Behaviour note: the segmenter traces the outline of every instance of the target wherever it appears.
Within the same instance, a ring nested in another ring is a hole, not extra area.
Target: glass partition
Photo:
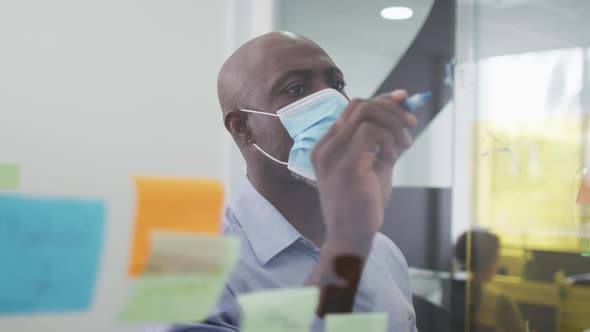
[[[455,258],[458,268],[467,271],[464,280],[454,279],[454,296],[466,296],[464,330],[477,331],[584,331],[590,329],[590,256],[588,246],[590,227],[588,215],[590,176],[588,172],[588,118],[590,90],[590,37],[579,32],[589,30],[590,24],[581,17],[590,11],[589,1],[550,2],[546,1],[474,1],[463,4],[460,20],[472,22],[474,29],[465,36],[465,49],[471,49],[471,90],[465,89],[458,98],[471,98],[474,116],[466,125],[471,133],[470,161],[471,169],[470,227],[455,242]],[[468,112],[467,108],[456,108],[457,116]]]
[[[590,37],[586,15],[590,12],[590,2],[585,0],[551,1],[503,1],[481,0],[395,2],[415,9],[412,20],[395,23],[379,20],[376,13],[391,1],[365,1],[362,6],[350,1],[277,1],[277,28],[305,34],[325,48],[348,77],[350,97],[367,97],[391,88],[415,88],[412,75],[399,68],[407,67],[446,84],[439,95],[451,94],[450,98],[443,98],[427,113],[419,114],[422,124],[413,147],[400,158],[394,178],[394,192],[382,231],[402,249],[410,267],[415,306],[420,331],[581,331],[590,329],[590,183],[587,115],[590,110]],[[438,29],[452,31],[452,38],[424,39],[431,23]],[[429,60],[432,66],[417,63],[421,57],[432,59],[438,55],[439,61]],[[448,44],[452,52],[439,52],[441,44]],[[445,6],[452,9],[451,13],[438,10]]]

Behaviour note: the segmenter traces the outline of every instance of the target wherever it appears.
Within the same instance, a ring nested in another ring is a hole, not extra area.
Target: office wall
[[[275,0],[230,0],[230,27],[228,43],[228,56],[246,42],[251,39],[274,30],[275,22],[274,12],[275,10]],[[244,158],[233,140],[229,139],[226,145],[226,172],[228,175],[227,188],[229,195],[239,185],[245,176],[246,172],[246,166]]]
[[[80,1],[75,0],[0,1],[0,162],[19,162],[22,168],[22,192],[64,197],[95,197],[104,199],[108,207],[104,245],[93,305],[89,312],[0,317],[0,331],[82,331],[92,332],[137,330],[136,326],[115,321],[132,283],[126,271],[133,222],[134,194],[129,175],[138,174],[208,177],[224,180],[228,176],[228,136],[223,129],[216,96],[216,74],[227,53],[232,3],[228,0],[177,0],[173,1],[131,0]]]

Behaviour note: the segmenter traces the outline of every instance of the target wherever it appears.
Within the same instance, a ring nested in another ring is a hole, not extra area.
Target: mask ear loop
[[[288,165],[288,162],[284,162],[277,159],[272,156],[259,147],[256,143],[253,143],[253,146],[262,153],[270,159],[280,164],[284,165]],[[251,113],[260,114],[270,116],[279,117],[279,115],[271,113],[269,113],[258,111],[243,109],[239,109],[244,112]]]
[[[281,161],[273,157],[267,153],[262,149],[255,143],[253,143],[253,146],[270,159],[280,164],[284,165],[288,165],[288,163],[286,162]]]
[[[249,110],[245,109],[239,109],[244,112],[251,113],[260,114],[270,116],[279,117],[279,115],[272,113],[268,113],[260,111]]]

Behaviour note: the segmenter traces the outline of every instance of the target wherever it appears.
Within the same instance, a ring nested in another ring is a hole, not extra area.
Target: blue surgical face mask
[[[289,170],[312,181],[316,181],[316,177],[311,160],[311,152],[314,146],[326,133],[335,122],[348,104],[348,100],[339,92],[333,89],[328,88],[317,92],[284,107],[279,110],[275,114],[243,109],[241,111],[271,116],[277,116],[279,118],[294,142],[293,146],[290,151],[288,162],[281,161],[271,156],[254,143],[255,148],[274,161],[287,166]]]

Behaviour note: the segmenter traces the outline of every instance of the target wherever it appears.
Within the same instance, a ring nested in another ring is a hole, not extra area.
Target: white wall
[[[274,30],[274,20],[275,0],[230,0],[230,18],[231,26],[228,41],[227,55],[228,56],[246,42],[251,39]],[[226,169],[228,176],[228,184],[226,187],[229,194],[236,188],[245,176],[246,172],[246,166],[245,161],[238,148],[231,138],[227,140],[226,151],[227,160]]]
[[[36,194],[104,198],[109,208],[102,261],[93,306],[88,313],[9,317],[0,317],[0,331],[136,331],[135,325],[116,323],[116,317],[130,289],[127,268],[134,209],[133,190],[129,176],[136,173],[181,176],[228,178],[227,134],[223,128],[216,96],[216,74],[228,51],[230,0],[136,0],[79,1],[75,0],[0,1],[0,161],[15,161],[22,165],[22,192]]]
[[[423,186],[433,188],[451,188],[453,180],[454,120],[454,106],[452,102],[448,102],[443,108],[429,124],[426,130],[419,135],[415,140],[411,148],[404,152],[396,163],[393,180],[394,187],[418,187]]]

